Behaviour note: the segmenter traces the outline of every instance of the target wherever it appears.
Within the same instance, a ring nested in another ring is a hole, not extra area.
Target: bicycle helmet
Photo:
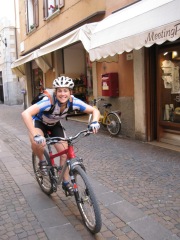
[[[57,78],[53,81],[53,86],[54,88],[65,87],[72,89],[73,89],[74,85],[74,83],[72,79],[68,77],[62,76]]]

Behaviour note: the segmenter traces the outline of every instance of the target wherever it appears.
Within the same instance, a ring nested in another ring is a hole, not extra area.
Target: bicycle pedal
[[[74,194],[74,192],[71,192],[71,193],[65,189],[63,188],[62,188],[64,193],[66,197],[71,196],[75,195]]]
[[[62,185],[62,189],[63,189],[66,196],[66,197],[71,196],[75,195],[74,194],[73,187],[72,185],[68,183],[67,186]]]
[[[53,192],[57,192],[57,185],[56,187],[53,183],[52,189],[53,187]]]
[[[65,191],[65,196],[67,197],[75,195],[73,194],[75,193],[70,194],[69,192],[65,190],[64,193]]]

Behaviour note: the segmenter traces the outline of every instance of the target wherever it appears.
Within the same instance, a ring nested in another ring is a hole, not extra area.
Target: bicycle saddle
[[[104,106],[103,107],[107,108],[112,106],[112,104],[110,103],[106,103],[102,105]]]

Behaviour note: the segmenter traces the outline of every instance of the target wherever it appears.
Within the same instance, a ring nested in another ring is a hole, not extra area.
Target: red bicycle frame
[[[54,158],[55,158],[64,154],[67,154],[67,158],[70,159],[77,157],[75,155],[75,154],[73,145],[68,145],[68,148],[60,152],[53,154],[50,146],[48,144],[49,154],[52,166],[56,165],[55,164]]]

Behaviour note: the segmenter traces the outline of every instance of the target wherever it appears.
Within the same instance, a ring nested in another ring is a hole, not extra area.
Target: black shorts
[[[45,138],[47,136],[47,132],[50,136],[51,137],[65,137],[64,129],[60,123],[60,122],[57,123],[53,126],[48,126],[42,123],[41,121],[35,120],[34,123],[35,128],[38,128],[42,130],[44,134]]]

